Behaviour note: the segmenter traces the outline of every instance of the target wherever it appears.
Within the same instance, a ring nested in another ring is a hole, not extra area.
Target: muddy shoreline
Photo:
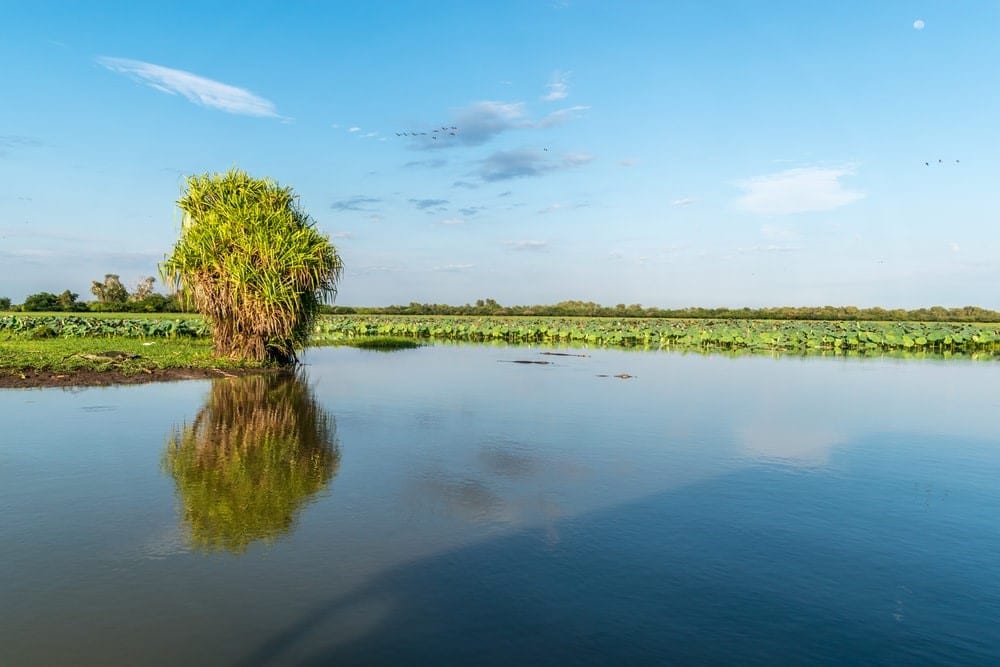
[[[188,368],[170,368],[166,369],[151,369],[143,372],[126,374],[114,369],[104,370],[50,371],[28,369],[0,369],[0,389],[67,387],[94,387],[143,384],[154,382],[166,382],[233,377],[265,373],[279,373],[288,371],[273,368],[267,369],[256,368],[238,369]]]

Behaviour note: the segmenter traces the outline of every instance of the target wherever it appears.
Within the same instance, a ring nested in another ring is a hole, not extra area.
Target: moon
[[[920,31],[918,30],[923,30],[925,26],[925,23],[923,19],[917,19],[912,24],[914,29]]]

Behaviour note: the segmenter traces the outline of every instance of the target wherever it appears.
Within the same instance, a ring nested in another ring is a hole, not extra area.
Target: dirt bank
[[[135,374],[125,374],[116,370],[88,370],[55,372],[27,369],[18,370],[10,369],[0,369],[0,389],[9,388],[82,387],[142,384],[152,382],[174,381],[236,377],[252,374],[284,372],[278,369],[227,369],[180,368],[176,369],[155,369]]]

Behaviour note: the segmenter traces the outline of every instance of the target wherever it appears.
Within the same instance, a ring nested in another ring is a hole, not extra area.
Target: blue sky
[[[4,2],[0,38],[0,292],[18,302],[29,292],[73,290],[89,299],[89,282],[115,272],[129,285],[152,274],[178,237],[177,199],[186,175],[238,167],[293,187],[321,230],[330,235],[347,265],[337,302],[348,305],[432,302],[460,304],[487,297],[511,305],[575,299],[667,307],[849,304],[894,307],[1000,305],[1000,3],[990,1],[884,2],[536,2],[244,2],[240,3]]]

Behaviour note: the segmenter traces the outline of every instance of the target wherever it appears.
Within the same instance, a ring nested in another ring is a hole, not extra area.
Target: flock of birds
[[[932,162],[930,161],[926,161],[924,162],[925,166],[931,166]],[[942,159],[938,159],[936,163],[939,164],[944,164],[944,160]],[[960,163],[960,160],[956,159],[955,158],[954,163]]]
[[[456,136],[458,131],[457,126],[441,126],[443,127],[433,129],[430,133],[426,132],[405,131],[401,132],[395,132],[397,137],[405,137],[426,136],[430,135],[433,140],[437,140],[441,136]]]

